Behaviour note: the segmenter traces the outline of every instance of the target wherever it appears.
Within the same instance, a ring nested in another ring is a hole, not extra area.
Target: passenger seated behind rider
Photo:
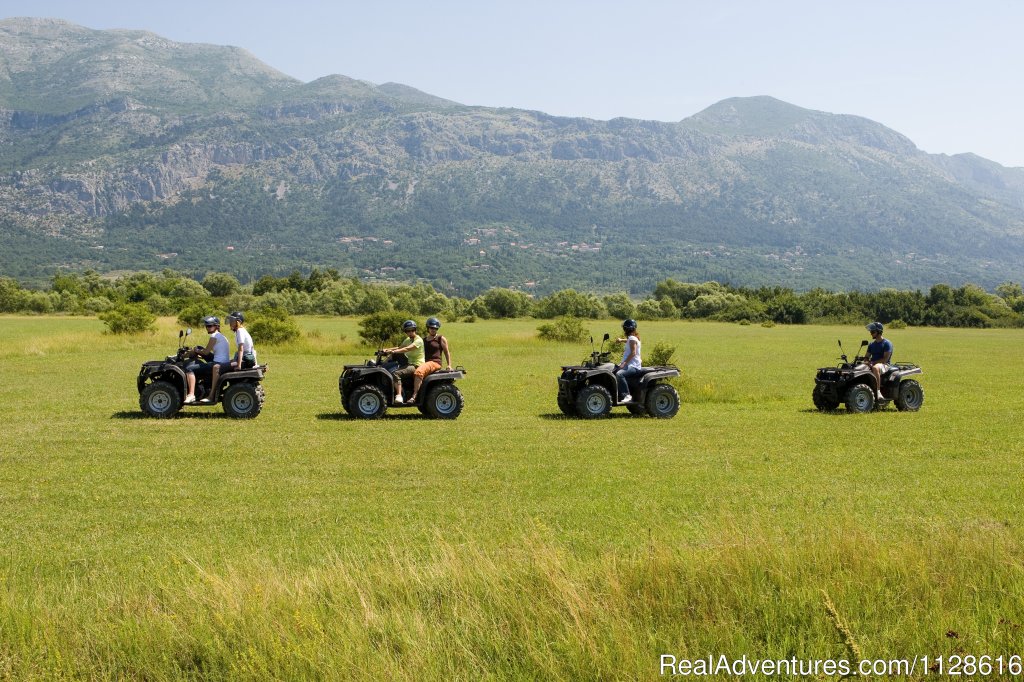
[[[623,403],[632,402],[632,397],[629,393],[627,380],[641,373],[641,342],[637,330],[636,320],[628,319],[623,322],[622,327],[626,334],[626,338],[617,339],[618,342],[624,342],[625,346],[622,359],[615,369],[618,384],[619,402]]]
[[[244,316],[242,312],[236,311],[229,314],[227,321],[231,329],[235,332],[236,354],[224,371],[232,371],[256,367],[256,357],[252,337],[244,327]],[[214,365],[211,376],[211,385],[209,395],[199,402],[203,404],[212,403],[217,391],[222,365]]]
[[[423,340],[425,361],[414,372],[414,379],[413,392],[409,400],[415,402],[421,385],[426,376],[440,370],[442,352],[445,358],[447,370],[451,370],[451,357],[446,337],[437,334],[441,324],[437,317],[429,317],[426,322],[428,333]]]
[[[412,320],[406,320],[401,327],[408,336],[408,341],[402,346],[383,349],[384,353],[399,354],[406,354],[409,365],[393,371],[395,395],[394,403],[399,404],[404,402],[402,395],[402,379],[407,376],[413,375],[418,367],[423,364],[425,360],[423,339],[417,335],[417,324]]]
[[[197,375],[201,378],[212,378],[215,369],[219,370],[229,366],[230,356],[230,350],[228,341],[220,331],[220,319],[211,315],[202,320],[210,338],[205,348],[196,348],[193,354],[208,361],[204,363],[193,362],[186,365],[187,394],[183,402],[188,405],[196,402],[195,391]]]
[[[873,340],[868,346],[865,361],[869,366],[876,380],[876,399],[884,400],[881,390],[881,376],[889,369],[889,365],[893,351],[893,344],[882,336],[885,327],[879,322],[875,321],[865,326],[871,334]]]

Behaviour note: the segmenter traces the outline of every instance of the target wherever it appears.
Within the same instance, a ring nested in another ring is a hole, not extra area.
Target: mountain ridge
[[[468,291],[494,285],[551,289],[568,283],[595,288],[638,290],[656,275],[751,284],[770,282],[803,288],[822,285],[852,287],[873,276],[880,285],[912,286],[941,278],[990,284],[1020,277],[1024,251],[1024,169],[1009,169],[975,155],[930,155],[898,132],[862,117],[809,110],[768,96],[726,99],[677,122],[553,116],[532,110],[465,106],[395,82],[378,85],[336,74],[303,83],[264,65],[240,48],[175,43],[142,31],[94,31],[63,22],[2,20],[0,32],[0,135],[7,161],[0,170],[0,242],[13,247],[0,269],[35,277],[62,267],[234,269],[244,276],[324,264],[369,278],[418,279]],[[29,235],[61,240],[33,256]],[[46,31],[76,36],[64,47],[47,42]],[[436,245],[443,276],[421,260]]]

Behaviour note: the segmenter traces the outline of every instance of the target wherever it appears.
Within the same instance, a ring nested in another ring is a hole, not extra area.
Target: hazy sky
[[[803,107],[867,117],[905,134],[926,152],[952,154],[970,151],[1008,166],[1024,166],[1024,135],[1018,130],[1024,117],[1024,3],[1013,0],[861,0],[846,2],[823,0],[704,1],[626,0],[475,2],[384,0],[289,0],[173,0],[158,3],[141,0],[0,0],[0,17],[29,16],[62,18],[95,29],[126,28],[149,30],[176,41],[241,46],[275,69],[305,81],[336,73],[376,83],[399,82],[464,104],[532,109],[558,115],[607,119],[620,116],[667,121],[681,120],[727,97],[769,95]]]

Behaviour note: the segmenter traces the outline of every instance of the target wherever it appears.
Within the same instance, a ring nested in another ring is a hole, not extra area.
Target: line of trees
[[[532,317],[547,319],[570,316],[575,318],[706,319],[731,322],[796,324],[815,323],[860,323],[870,320],[919,326],[986,327],[1024,327],[1024,291],[1019,283],[1004,283],[991,292],[970,284],[957,287],[937,283],[927,292],[884,289],[872,292],[836,292],[819,289],[801,292],[779,287],[733,287],[715,282],[689,283],[668,279],[658,282],[651,294],[639,301],[622,292],[603,295],[566,289],[539,298],[518,290],[495,287],[472,299],[446,296],[427,284],[384,285],[343,277],[335,270],[313,269],[306,274],[295,272],[286,277],[264,277],[245,287],[230,273],[211,272],[200,281],[169,269],[159,273],[141,272],[110,279],[92,271],[56,274],[46,289],[29,289],[8,277],[0,277],[0,312],[49,314],[110,315],[125,305],[160,316],[175,315],[184,323],[196,325],[207,313],[237,309],[276,315],[366,315],[393,310],[458,319]]]

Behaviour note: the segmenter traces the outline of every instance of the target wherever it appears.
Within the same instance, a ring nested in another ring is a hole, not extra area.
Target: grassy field
[[[1023,331],[916,329],[891,331],[896,360],[921,363],[926,404],[920,413],[818,414],[810,401],[814,369],[834,362],[838,337],[852,350],[865,334],[861,328],[747,326],[682,322],[641,324],[644,343],[674,342],[683,372],[682,409],[674,420],[633,419],[622,409],[598,423],[564,419],[554,405],[559,364],[580,360],[590,348],[537,341],[534,319],[445,325],[456,362],[467,366],[465,411],[456,422],[432,421],[403,410],[374,423],[344,417],[336,388],[342,364],[363,359],[354,319],[302,319],[310,338],[286,348],[260,348],[260,359],[269,363],[265,412],[253,422],[226,419],[219,408],[164,421],[142,418],[134,381],[140,364],[173,351],[176,331],[165,319],[157,335],[128,339],[105,336],[94,319],[2,317],[0,326],[0,679],[75,677],[123,679],[651,679],[659,676],[659,655],[827,659],[1024,653]],[[618,327],[609,321],[592,323],[595,336]]]

